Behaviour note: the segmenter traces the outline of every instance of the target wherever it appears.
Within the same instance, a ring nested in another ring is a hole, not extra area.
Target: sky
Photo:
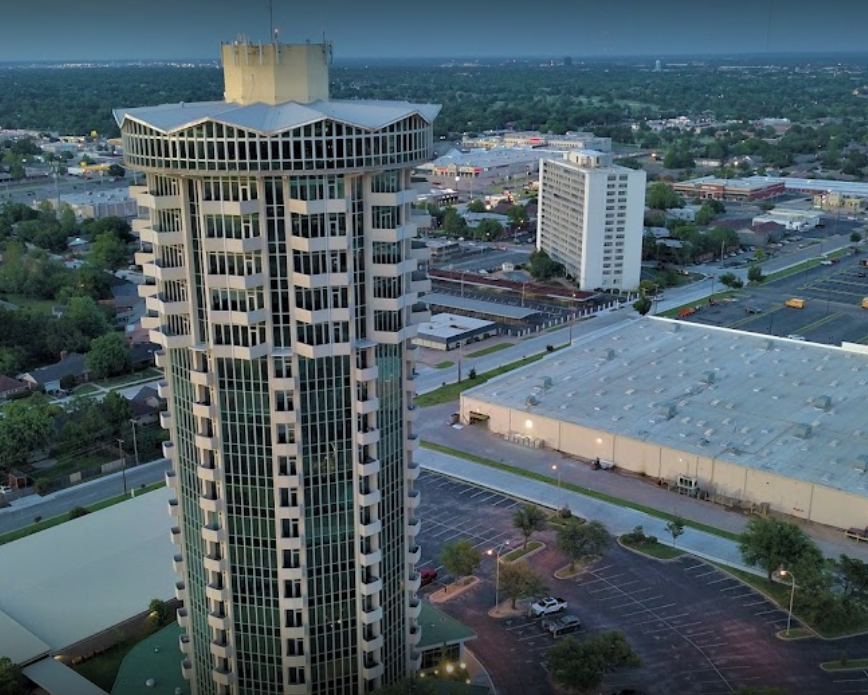
[[[271,15],[282,41],[290,43],[327,39],[333,42],[335,58],[489,57],[512,56],[590,57],[640,55],[665,58],[674,56],[752,53],[866,52],[865,29],[868,24],[868,2],[861,0],[728,0],[706,3],[696,0],[363,0],[273,0],[270,15],[269,0],[85,0],[4,0],[0,9],[0,62],[150,59],[218,58],[220,42],[234,40],[242,33],[255,42],[270,39]]]

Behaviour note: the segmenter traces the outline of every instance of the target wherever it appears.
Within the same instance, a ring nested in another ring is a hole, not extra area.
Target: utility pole
[[[137,445],[136,424],[136,420],[131,418],[130,421],[132,429],[133,444],[134,448],[134,453],[135,465],[138,466],[140,462],[139,457]]]
[[[125,454],[123,449],[124,439],[117,439],[118,443],[119,451],[122,464],[122,474],[124,493],[124,497],[127,493],[126,466]]]

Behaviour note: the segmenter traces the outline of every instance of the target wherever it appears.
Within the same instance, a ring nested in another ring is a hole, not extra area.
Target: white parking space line
[[[480,489],[470,497],[475,498],[481,495],[486,494],[490,494],[489,490],[484,489]]]
[[[716,630],[707,630],[703,631],[690,633],[686,633],[688,638],[692,639],[716,632]]]
[[[719,571],[715,568],[713,568],[703,573],[694,575],[694,577],[698,578],[706,576],[717,573]]]
[[[685,567],[685,571],[690,571],[707,566],[706,564],[702,562],[698,562],[698,563]]]
[[[631,613],[622,614],[619,618],[623,619],[649,612],[653,609],[650,608],[645,608]]]
[[[617,587],[613,586],[607,586],[602,588],[593,590],[588,592],[593,595],[609,591],[616,591],[620,595],[621,592],[619,592]]]
[[[623,589],[634,584],[640,583],[641,580],[637,579],[632,581],[621,583],[618,584],[618,588]]]
[[[703,645],[698,644],[697,646],[702,649],[714,648],[717,647],[724,646],[728,644],[727,642],[716,642],[718,643],[701,644]]]
[[[762,599],[764,600],[759,600],[751,603],[743,604],[744,607],[751,607],[759,605],[767,604],[767,599]]]
[[[780,609],[776,608],[772,608],[774,609],[764,610],[766,611],[755,612],[754,615],[757,616],[766,615],[772,613],[776,613],[780,611]]]
[[[712,585],[720,583],[726,581],[733,581],[731,577],[725,576],[718,579],[709,582],[706,584],[710,586]]]
[[[745,589],[744,585],[740,583],[737,583],[732,586],[722,588],[722,589],[719,590],[723,592],[730,591],[731,591],[739,589]]]

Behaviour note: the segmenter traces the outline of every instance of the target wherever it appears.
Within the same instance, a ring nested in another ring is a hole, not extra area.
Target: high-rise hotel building
[[[170,405],[162,420],[172,437],[163,450],[173,465],[167,481],[175,493],[168,510],[178,520],[171,532],[177,551],[181,668],[195,695],[358,694],[407,677],[419,666],[418,532],[414,420],[414,325],[430,315],[418,298],[430,285],[418,266],[427,252],[411,220],[410,169],[431,158],[437,106],[390,102],[328,100],[328,44],[251,44],[244,41],[222,45],[225,100],[117,110],[126,164],[145,174],[145,185],[131,188],[141,210],[134,226],[140,236],[147,319],[166,379],[161,388]]]
[[[540,160],[537,226],[537,248],[544,251],[554,260],[564,265],[568,275],[574,278],[582,290],[635,290],[640,283],[646,172],[615,165],[611,154],[594,151],[575,151],[565,154],[563,159]]]

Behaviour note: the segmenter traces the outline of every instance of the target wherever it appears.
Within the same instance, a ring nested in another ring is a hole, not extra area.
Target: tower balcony
[[[213,656],[220,658],[229,659],[235,656],[235,652],[234,648],[227,640],[223,639],[221,640],[212,640],[210,644],[210,651]]]
[[[382,551],[378,549],[367,553],[361,552],[359,556],[359,564],[363,567],[370,567],[382,561]]]
[[[192,664],[190,659],[184,659],[181,663],[181,667],[182,677],[186,680],[191,680],[193,672]]]
[[[205,592],[207,598],[216,601],[228,601],[230,597],[230,592],[228,588],[224,586],[221,586],[212,582],[206,585]]]
[[[174,498],[168,500],[168,512],[170,516],[174,517],[178,517],[180,514],[180,505],[178,500]]]
[[[421,466],[419,462],[412,459],[407,463],[407,479],[410,481],[414,481],[418,479],[420,475],[421,471]]]
[[[155,363],[157,368],[161,369],[165,369],[167,366],[167,356],[166,352],[162,350],[159,350],[154,352]]]
[[[368,507],[378,504],[381,500],[381,493],[379,489],[375,489],[367,492],[361,491],[358,499],[360,506]]]
[[[359,586],[361,594],[365,596],[372,596],[382,591],[383,583],[381,578],[371,578],[369,579],[363,579]]]
[[[409,288],[411,293],[415,293],[418,295],[419,293],[431,291],[431,282],[426,272],[424,271],[417,270],[411,273],[410,285]]]
[[[271,418],[273,424],[295,424],[298,420],[297,411],[293,410],[273,410]]]
[[[418,269],[418,261],[412,258],[394,263],[373,263],[371,267],[371,271],[374,276],[392,278],[401,277],[409,274]]]
[[[296,236],[291,236],[290,245],[293,250],[309,253],[333,250],[349,250],[349,236],[345,235],[343,236],[333,236],[313,238],[307,238]]]
[[[230,619],[226,613],[222,610],[209,612],[207,617],[207,621],[210,627],[217,630],[226,630],[230,629]]]
[[[164,380],[157,383],[157,392],[159,397],[168,401],[171,397],[171,388],[168,381]]]
[[[144,220],[145,224],[138,229],[139,236],[141,243],[150,243],[156,245],[180,245],[186,243],[186,236],[185,232],[180,230],[172,231],[161,231]],[[136,229],[135,219],[133,222],[133,229]]]
[[[418,194],[415,189],[406,189],[394,192],[373,192],[367,195],[366,198],[369,205],[384,206],[389,206],[393,207],[402,205],[416,203]]]
[[[164,475],[165,482],[167,487],[171,488],[175,493],[177,495],[179,491],[179,482],[176,474],[174,470],[167,470]],[[165,442],[164,445],[164,455],[167,448],[165,444],[170,444],[170,442]]]
[[[179,581],[175,583],[175,598],[183,603],[187,602],[187,591],[185,583],[183,581]]]
[[[214,323],[229,324],[248,327],[263,323],[268,319],[269,313],[265,308],[249,311],[232,311],[212,310],[210,313],[210,320]]]
[[[407,508],[411,510],[415,510],[419,505],[421,501],[421,495],[419,490],[412,490],[407,493],[406,498],[407,504]]]
[[[145,278],[145,282],[137,286],[137,292],[139,297],[144,298],[155,295],[159,292],[159,286],[153,278],[146,276]]]
[[[420,617],[422,605],[421,600],[417,598],[412,598],[409,603],[409,618],[416,620]]]
[[[244,290],[250,290],[264,288],[265,277],[262,272],[256,272],[244,275],[237,275],[221,273],[208,273],[208,282],[211,287],[215,289]]]
[[[194,416],[203,418],[214,419],[217,415],[217,406],[213,403],[208,403],[196,402],[192,404],[192,412]]]
[[[198,465],[196,469],[196,473],[199,480],[211,483],[219,482],[220,478],[220,471],[215,466],[214,468],[203,465]]]
[[[155,273],[149,272],[154,267],[153,265],[155,258],[153,251],[136,251],[134,254],[134,260],[136,264],[142,266],[143,270],[143,274],[153,277]]]
[[[159,419],[161,428],[167,430],[171,428],[172,422],[172,415],[169,411],[164,411],[159,413]]]
[[[172,560],[173,570],[176,574],[183,574],[184,565],[183,558],[181,554],[174,555]]]
[[[207,542],[214,543],[218,543],[222,540],[223,532],[219,525],[215,524],[207,524],[202,526],[200,530],[202,539]]]
[[[203,567],[208,571],[220,573],[227,571],[228,567],[228,563],[226,559],[214,553],[212,553],[203,557]]]
[[[382,635],[372,636],[369,638],[362,635],[361,646],[363,652],[372,652],[383,647],[384,639]]]
[[[431,316],[431,312],[426,303],[418,302],[412,305],[411,310],[411,321],[415,324],[426,322],[430,320]]]
[[[376,519],[365,523],[361,523],[358,530],[361,537],[369,537],[380,533],[382,529],[382,523],[380,519]]]
[[[421,410],[418,405],[410,405],[407,409],[407,417],[408,421],[412,423],[417,421],[419,417]]]
[[[186,630],[189,629],[190,623],[189,615],[187,609],[182,607],[177,610],[176,616],[178,624],[182,628]]]
[[[364,398],[360,398],[356,403],[356,413],[362,414],[375,413],[379,408],[379,399],[373,396],[369,396]]]
[[[191,369],[189,375],[191,383],[200,386],[207,387],[211,387],[216,383],[216,378],[213,372],[202,371]]]
[[[184,655],[189,656],[192,654],[192,644],[189,635],[185,634],[181,634],[179,637],[179,649]]]
[[[173,194],[163,195],[151,193],[146,186],[129,186],[129,196],[136,200],[138,206],[148,208],[152,210],[160,211],[172,209],[179,209],[183,206],[180,194]]]
[[[178,281],[187,280],[187,267],[183,265],[169,265],[164,261],[158,259],[147,266],[146,274],[150,275],[161,282]],[[138,256],[141,254],[136,254],[138,263]],[[144,264],[142,269],[145,270]]]
[[[369,625],[381,621],[383,617],[383,609],[380,607],[367,610],[363,609],[360,613],[360,621],[364,624]]]
[[[384,297],[375,297],[370,300],[370,305],[373,310],[380,311],[396,311],[404,309],[407,305],[410,298],[406,295],[400,295],[402,296],[392,298]]]
[[[200,203],[202,214],[211,215],[226,215],[233,216],[252,215],[260,212],[260,200],[247,200],[234,201],[226,200],[205,200]]]
[[[421,442],[420,438],[418,434],[412,434],[407,437],[407,446],[410,451],[414,451],[418,449]]]
[[[414,565],[418,564],[421,558],[421,547],[417,545],[409,545],[407,549],[406,556],[406,563]]]
[[[414,538],[419,533],[420,527],[420,519],[413,517],[408,520],[407,525],[407,532],[409,537]]]
[[[219,685],[230,687],[234,682],[234,673],[228,669],[222,668],[214,668],[211,672],[213,681]]]
[[[376,428],[370,428],[366,431],[361,431],[356,434],[356,443],[363,445],[373,445],[380,441],[380,431]]]
[[[182,532],[181,528],[177,526],[171,527],[169,532],[170,540],[172,544],[180,547],[182,544]]]
[[[415,650],[411,650],[410,659],[410,667],[413,672],[417,672],[421,670],[422,658],[422,652]]]
[[[351,349],[349,343],[331,343],[320,345],[312,345],[301,342],[297,342],[295,346],[295,350],[298,355],[310,359],[318,359],[346,355],[350,355]]]
[[[201,244],[205,252],[230,253],[240,254],[245,253],[250,253],[262,250],[264,241],[263,236],[252,236],[243,238],[228,238],[206,237]]]
[[[354,378],[359,381],[372,381],[377,379],[378,375],[378,368],[375,364],[374,366],[363,368],[354,368]]]
[[[413,626],[409,629],[408,636],[408,641],[411,646],[415,646],[419,644],[421,640],[422,632],[420,626]]]
[[[195,444],[198,448],[211,451],[218,451],[220,447],[218,438],[216,436],[196,435],[195,438]]]
[[[378,459],[366,459],[356,465],[358,475],[362,477],[373,475],[379,473],[381,469],[380,462]]]
[[[384,672],[384,666],[382,662],[374,661],[363,661],[362,676],[367,680],[372,680],[381,677]]]
[[[176,454],[176,450],[172,441],[162,442],[162,451],[164,457],[170,460],[174,460]],[[174,475],[174,471],[168,471],[166,477],[166,484],[170,486],[174,485],[174,482],[169,480],[168,474],[170,472]]]
[[[158,330],[152,330],[150,334],[151,340],[167,350],[189,347],[191,338],[188,334],[180,334],[176,333],[166,325],[162,325]]]
[[[305,215],[310,215],[328,213],[337,213],[339,214],[348,212],[348,202],[346,198],[335,198],[337,199],[315,200],[307,200],[291,199],[287,200],[287,210],[293,213]]]
[[[408,591],[414,594],[420,590],[421,586],[421,575],[417,572],[414,571],[409,575],[407,583],[407,587]]]
[[[375,341],[382,344],[394,345],[398,345],[405,342],[415,336],[417,331],[415,326],[409,326],[397,331],[390,331],[374,330],[371,337]]]
[[[311,310],[301,308],[297,308],[293,311],[297,321],[308,324],[326,323],[330,321],[341,322],[346,322],[350,321],[350,312],[348,308],[325,309]]]
[[[204,512],[213,513],[222,513],[224,509],[224,501],[215,495],[203,495],[199,497],[199,506]]]
[[[349,286],[349,275],[345,272],[307,274],[299,272],[294,272],[292,276],[293,282],[297,287],[312,288],[319,288],[337,286]]]
[[[397,243],[415,237],[417,230],[416,224],[405,224],[393,228],[379,229],[371,229],[369,235],[373,242]]]

